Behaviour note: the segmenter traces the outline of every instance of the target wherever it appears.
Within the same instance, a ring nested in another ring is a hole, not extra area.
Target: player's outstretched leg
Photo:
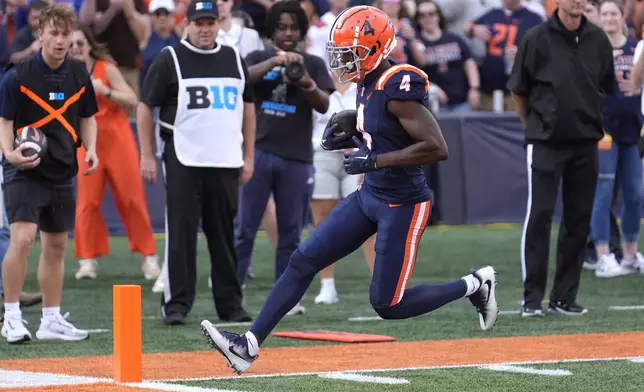
[[[476,308],[481,320],[480,324],[482,329],[487,330],[493,326],[498,312],[495,293],[496,281],[494,268],[488,266],[473,270],[460,279],[440,284],[422,284],[407,289],[407,285],[412,276],[421,238],[425,230],[430,213],[430,201],[393,207],[382,203],[378,208],[378,232],[376,243],[377,252],[370,292],[370,300],[373,308],[383,319],[404,319],[428,313],[460,298],[467,297]]]
[[[359,192],[355,192],[337,206],[318,228],[291,256],[288,266],[273,288],[258,316],[248,332],[242,335],[218,330],[208,319],[201,322],[201,329],[210,346],[222,354],[238,375],[245,372],[258,357],[259,347],[279,322],[293,306],[299,302],[319,271],[356,250],[365,241],[376,232],[376,224],[365,216],[362,209]]]
[[[384,319],[404,319],[421,315],[435,310],[451,302],[464,297],[468,298],[475,307],[479,315],[480,326],[482,330],[487,330],[494,326],[498,313],[498,305],[496,299],[496,274],[494,268],[489,265],[475,270],[470,270],[469,274],[458,280],[440,284],[421,284],[406,290],[398,295],[400,299],[394,296],[393,300],[387,300],[383,303],[383,298],[391,298],[379,293],[378,285],[372,283],[371,294],[371,300],[374,310]],[[380,287],[385,288],[386,285]]]

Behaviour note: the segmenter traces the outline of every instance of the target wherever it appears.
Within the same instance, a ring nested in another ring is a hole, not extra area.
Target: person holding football
[[[38,230],[40,231],[41,252],[38,269],[38,279],[43,296],[42,318],[36,337],[41,340],[54,340],[71,341],[88,339],[88,331],[75,328],[60,312],[63,284],[64,257],[69,233],[74,229],[76,199],[73,181],[79,171],[76,153],[81,144],[85,146],[85,161],[88,165],[83,174],[93,174],[99,166],[96,151],[97,130],[94,115],[98,111],[94,88],[84,63],[67,57],[76,25],[74,10],[63,4],[55,4],[41,11],[38,32],[41,50],[9,70],[3,78],[0,90],[0,148],[3,154],[4,186],[4,199],[10,230],[10,243],[1,267],[5,298],[5,320],[0,334],[11,344],[31,339],[32,337],[22,318],[19,299],[26,275],[28,258]],[[14,140],[18,136],[38,144],[46,137],[48,147],[45,153],[23,156],[26,143],[14,149]]]
[[[218,330],[208,319],[201,322],[201,329],[210,346],[222,354],[237,374],[245,372],[258,357],[259,348],[286,313],[301,299],[318,272],[354,251],[377,231],[376,256],[370,292],[372,308],[384,319],[404,319],[425,314],[463,297],[468,298],[478,312],[480,328],[487,331],[495,324],[498,313],[495,268],[488,266],[470,270],[463,278],[440,284],[423,284],[408,288],[421,239],[430,214],[430,194],[422,166],[447,159],[448,153],[440,128],[428,108],[428,77],[417,68],[409,65],[392,65],[388,58],[395,45],[393,24],[382,10],[368,6],[355,6],[339,14],[332,26],[327,49],[330,55],[330,66],[341,82],[356,82],[358,86],[356,120],[356,127],[340,127],[332,117],[320,143],[325,150],[356,148],[345,155],[344,168],[348,174],[366,173],[364,182],[358,191],[351,194],[338,205],[307,240],[303,242],[291,256],[288,266],[274,287],[249,331],[242,335]]]

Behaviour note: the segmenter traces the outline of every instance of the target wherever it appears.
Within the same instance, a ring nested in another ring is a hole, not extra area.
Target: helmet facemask
[[[370,53],[370,49],[362,45],[344,46],[336,46],[333,41],[328,41],[326,50],[329,56],[329,65],[330,69],[337,78],[339,83],[347,83],[361,80],[368,71],[362,68],[362,62],[366,60]]]

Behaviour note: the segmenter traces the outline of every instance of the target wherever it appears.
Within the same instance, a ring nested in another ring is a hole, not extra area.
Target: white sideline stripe
[[[27,387],[40,387],[58,385],[66,385],[89,384],[105,382],[113,382],[113,379],[79,376],[64,375],[58,374],[20,371],[0,369],[0,389],[8,388]]]
[[[631,358],[630,361],[636,363],[644,363],[644,357],[641,357],[637,358]]]
[[[348,318],[348,321],[354,322],[371,321],[375,321],[386,320],[378,316],[359,316],[357,317],[352,317]],[[517,315],[521,312],[518,310],[501,310],[500,312],[499,310],[499,315]]]
[[[570,371],[558,369],[539,369],[528,367],[517,366],[509,365],[489,365],[480,367],[480,369],[495,371],[517,373],[529,374],[551,376],[560,376],[573,375]]]
[[[87,329],[89,330],[85,330],[89,333],[106,333],[112,331],[109,329]]]
[[[632,306],[610,306],[609,309],[612,310],[622,311],[629,310],[644,310],[644,305],[636,305]]]
[[[500,315],[518,315],[520,314],[520,310],[502,310],[497,313]]]
[[[381,320],[385,320],[379,316],[364,316],[362,317],[351,317],[347,320],[352,321],[368,321]]]
[[[444,369],[477,368],[492,365],[525,365],[548,364],[594,362],[628,360],[637,359],[642,357],[609,357],[605,358],[584,358],[564,360],[530,361],[500,363],[496,364],[492,363],[481,363],[465,365],[443,365],[423,367],[414,367],[382,369],[356,369],[343,371],[337,373],[378,373],[387,372],[410,371]],[[251,378],[289,377],[300,376],[316,376],[320,374],[324,374],[329,372],[303,372],[299,373],[279,373],[256,375],[226,376],[216,377],[208,377],[181,379],[168,379],[163,381],[167,382],[196,381],[221,380],[230,379]]]
[[[380,377],[364,375],[353,373],[349,373],[335,372],[333,373],[318,374],[319,377],[337,380],[353,381],[358,382],[368,383],[389,384],[391,385],[396,384],[407,384],[410,382],[406,379],[401,378],[385,377]]]
[[[242,392],[244,391],[221,389],[205,388],[175,384],[171,384],[159,382],[144,382],[140,383],[127,383],[123,385],[145,389],[160,390],[166,391],[181,392]]]
[[[224,323],[212,324],[216,327],[228,327],[243,326],[247,326],[252,324],[252,322],[231,322],[229,323]]]

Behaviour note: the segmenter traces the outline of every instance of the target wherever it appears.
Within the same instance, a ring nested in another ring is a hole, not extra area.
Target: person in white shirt
[[[256,50],[264,50],[264,45],[257,31],[246,27],[243,27],[236,23],[233,23],[232,10],[234,2],[231,0],[217,0],[217,6],[220,17],[219,22],[219,30],[217,38],[217,42],[221,44],[236,47],[243,59],[249,53]]]
[[[329,37],[330,30],[336,18],[343,10],[347,8],[349,4],[349,0],[329,0],[329,4],[330,10],[322,15],[317,22],[311,24],[307,33],[307,53],[320,57],[324,60],[327,67],[329,67],[329,58],[326,51],[326,47]]]
[[[342,151],[329,151],[323,150],[320,144],[325,127],[333,114],[345,110],[356,110],[356,93],[357,88],[355,83],[346,83],[342,84],[335,81],[336,90],[329,96],[329,107],[326,113],[322,114],[314,111],[314,122],[313,137],[315,178],[313,195],[311,205],[314,224],[317,228],[341,200],[358,189],[362,181],[363,175],[348,175],[344,169],[344,155]],[[334,266],[332,265],[320,272],[321,282],[321,290],[314,300],[315,304],[332,304],[339,301],[334,279]],[[371,271],[373,271],[375,256],[375,234],[363,244],[365,259]]]

